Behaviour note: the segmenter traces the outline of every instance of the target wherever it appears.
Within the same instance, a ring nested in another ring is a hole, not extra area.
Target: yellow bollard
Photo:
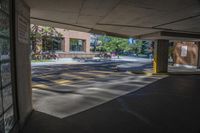
[[[153,73],[157,73],[158,72],[157,67],[157,55],[154,55],[153,66]]]

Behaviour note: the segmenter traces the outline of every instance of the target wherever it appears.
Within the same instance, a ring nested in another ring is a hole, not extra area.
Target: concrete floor
[[[33,101],[34,109],[41,112],[60,118],[64,118],[78,113],[100,105],[121,96],[137,90],[166,76],[137,75],[127,72],[124,68],[119,71],[116,71],[116,66],[126,63],[125,62],[117,63],[90,64],[65,65],[67,64],[58,65],[44,66],[33,67]],[[137,62],[136,67],[143,66],[139,68],[141,68],[145,65],[141,63],[139,65]]]
[[[23,133],[199,133],[200,131],[200,87],[199,88],[200,77],[196,75],[185,76],[170,76],[153,83],[136,91],[127,94],[112,100],[100,105],[79,113],[71,116],[67,117],[61,119],[47,114],[35,111],[32,115],[24,128]]]

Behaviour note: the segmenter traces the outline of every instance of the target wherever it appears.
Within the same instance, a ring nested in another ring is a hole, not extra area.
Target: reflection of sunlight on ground
[[[33,100],[34,108],[39,111],[61,118],[67,117],[68,116],[88,109],[101,104],[109,101],[120,96],[124,95],[137,90],[143,87],[166,76],[135,75],[131,73],[127,72],[116,72],[113,69],[114,64],[103,64],[98,66],[88,65],[52,65],[48,67],[33,67],[33,96]]]
[[[68,84],[72,82],[71,80],[67,80],[63,79],[65,80],[61,79],[60,80],[56,80],[53,82],[60,85],[67,84]]]

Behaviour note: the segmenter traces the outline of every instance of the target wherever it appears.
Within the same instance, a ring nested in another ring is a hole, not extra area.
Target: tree
[[[140,54],[148,55],[152,52],[151,43],[150,43],[146,41],[137,40],[137,41],[130,46],[130,51],[132,51],[138,56]]]
[[[90,45],[91,43],[90,47],[91,45],[91,51],[96,52],[97,50],[98,45],[99,47],[99,37],[102,35],[94,34],[91,33],[90,38],[91,40]]]
[[[37,25],[32,25],[31,28],[30,38],[31,42],[32,50],[35,54],[37,51],[37,44],[42,41],[42,36],[41,32],[42,32],[41,28]]]
[[[142,50],[141,49],[141,54],[147,55],[150,56],[148,55],[152,53],[152,44],[151,43],[147,41],[143,41]]]
[[[133,51],[136,55],[141,54],[143,42],[141,41],[137,41],[130,46],[130,51]]]
[[[59,41],[60,38],[62,38],[62,34],[57,31],[54,27],[47,27],[35,25],[32,25],[31,27],[31,31],[30,36],[32,47],[32,51],[35,53],[37,53],[37,49],[39,45],[43,45],[42,46],[45,51],[46,49],[49,50],[53,50],[53,42],[55,41]]]
[[[108,36],[101,36],[99,39],[101,43],[101,46],[98,47],[98,50],[104,52],[115,52],[119,54],[121,52],[128,51],[128,39],[121,38]]]
[[[105,35],[106,36],[101,36],[99,39],[101,43],[101,44],[98,48],[97,47],[98,51],[105,52],[114,52],[118,54],[118,55],[121,54],[130,53],[134,53],[138,56],[140,54],[148,55],[150,54],[152,49],[151,47],[151,43],[150,43],[146,41],[138,40],[134,42],[136,43],[133,43],[129,44],[128,39],[127,39],[116,37],[107,36]]]

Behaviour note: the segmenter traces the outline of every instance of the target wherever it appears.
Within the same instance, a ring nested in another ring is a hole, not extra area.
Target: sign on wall
[[[21,16],[19,16],[18,19],[18,40],[20,43],[27,44],[29,43],[29,23],[26,19]]]
[[[187,56],[188,46],[182,46],[181,49],[181,57],[186,57]]]

